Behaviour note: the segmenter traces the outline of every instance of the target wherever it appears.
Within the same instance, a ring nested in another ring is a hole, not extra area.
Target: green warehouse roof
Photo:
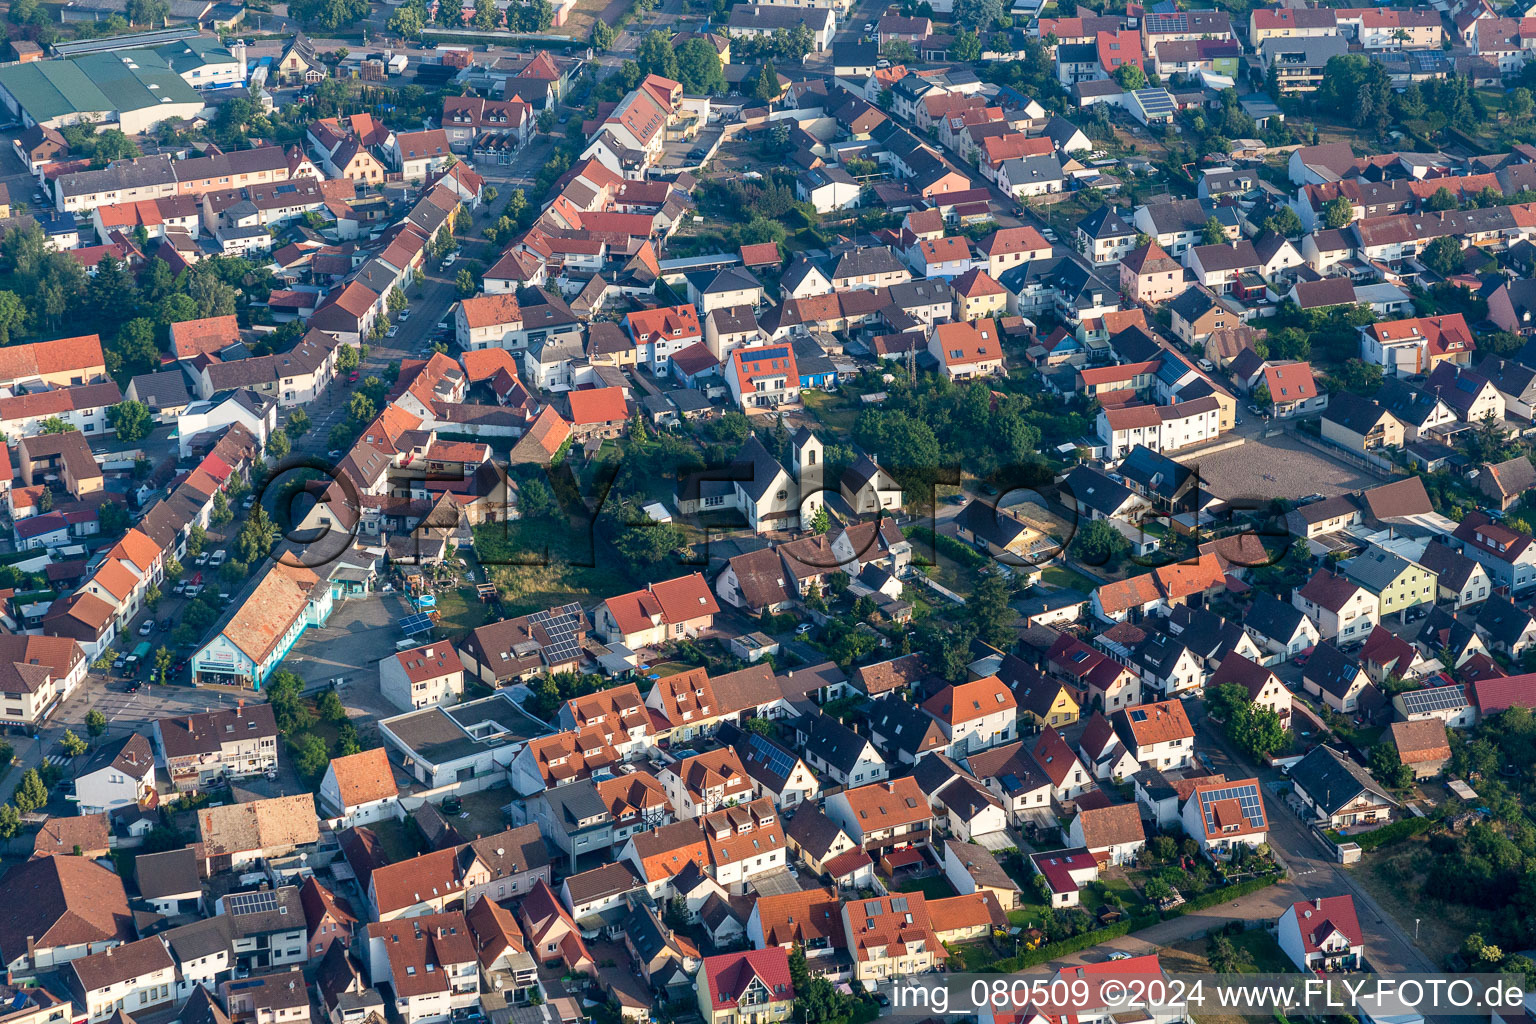
[[[194,103],[201,100],[196,91],[181,78],[165,57],[151,49],[88,54],[70,58],[35,62],[0,68],[0,88],[4,88],[33,119],[40,122],[73,114],[145,109],[163,103]]]

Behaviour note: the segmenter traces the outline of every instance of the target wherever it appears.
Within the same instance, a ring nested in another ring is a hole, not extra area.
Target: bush
[[[920,526],[909,526],[902,531],[909,540],[922,542],[930,545],[937,551],[967,567],[978,568],[987,564],[988,559],[972,548],[952,538],[936,534],[932,528]]]
[[[1434,819],[1426,817],[1414,817],[1399,820],[1372,831],[1351,836],[1342,836],[1340,841],[1356,843],[1364,852],[1374,850],[1384,845],[1421,834],[1435,824]]]
[[[1151,910],[1105,927],[1088,930],[1066,939],[1048,943],[1015,957],[996,961],[989,969],[1004,973],[1012,973],[1085,950],[1101,943],[1152,926],[1160,921],[1207,909],[1260,890],[1281,880],[1279,874],[1271,874],[1221,888],[1190,900],[1161,914]]]

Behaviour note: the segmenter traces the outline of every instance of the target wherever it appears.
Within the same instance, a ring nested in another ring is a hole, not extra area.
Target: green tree
[[[85,718],[85,723],[89,736],[93,739],[100,738],[106,731],[108,727],[108,722],[105,715],[98,709],[90,709]]]
[[[1462,262],[1462,247],[1457,237],[1453,235],[1443,235],[1432,240],[1422,253],[1421,259],[1424,265],[1442,277],[1448,277],[1459,270]]]
[[[170,12],[169,0],[127,0],[126,13],[131,24],[153,27],[157,25],[163,26]]]
[[[0,839],[12,839],[20,832],[22,825],[21,816],[16,807],[9,803],[0,804]]]
[[[1226,934],[1216,933],[1208,938],[1206,956],[1212,972],[1219,974],[1239,973],[1253,965],[1252,955],[1246,948],[1237,946]]]
[[[1524,86],[1511,89],[1505,106],[1506,112],[1515,123],[1523,123],[1530,120],[1536,105],[1533,101],[1532,91]]]
[[[1307,334],[1297,327],[1283,327],[1269,332],[1266,338],[1266,343],[1270,358],[1277,359],[1304,361],[1310,359],[1311,343]]]
[[[24,332],[28,318],[27,308],[14,291],[4,290],[0,292],[0,346],[9,345],[14,334]]]
[[[272,521],[263,506],[258,503],[252,509],[236,540],[241,562],[254,565],[267,556],[278,538],[278,528]]]
[[[474,277],[468,267],[459,269],[455,281],[457,292],[462,299],[475,295],[478,290]]]
[[[952,49],[954,59],[967,63],[976,61],[981,58],[983,48],[980,35],[975,31],[962,28],[956,33]]]
[[[424,26],[424,20],[422,8],[415,4],[408,4],[399,8],[391,15],[386,24],[386,28],[389,32],[407,39],[415,39],[419,37]]]
[[[641,41],[637,48],[635,58],[643,74],[657,74],[670,79],[677,79],[679,71],[678,53],[673,48],[668,34],[660,30],[652,30]]]
[[[307,732],[290,741],[294,765],[299,774],[308,781],[313,782],[323,775],[331,760],[324,741],[318,736]]]
[[[311,421],[306,412],[301,408],[295,408],[286,422],[284,429],[290,440],[295,440],[301,437],[311,429]],[[351,346],[345,346],[349,351]]]
[[[269,436],[266,447],[266,455],[273,460],[281,460],[289,455],[292,449],[291,440],[286,431],[275,431]]]
[[[390,317],[397,317],[400,312],[405,309],[408,304],[407,298],[397,285],[390,289],[387,299],[387,309]]]
[[[129,515],[126,508],[120,503],[116,501],[108,501],[102,505],[98,513],[98,518],[101,534],[105,537],[116,537],[126,532],[129,521]]]
[[[1381,784],[1390,788],[1402,789],[1411,784],[1413,779],[1413,772],[1410,766],[1403,764],[1398,750],[1392,742],[1379,742],[1372,748],[1368,757],[1368,766],[1372,774]]]
[[[338,724],[347,720],[347,711],[338,694],[333,690],[326,690],[317,701],[317,711],[323,720],[334,724]]]
[[[220,491],[214,495],[213,508],[210,514],[210,522],[215,526],[222,526],[232,521],[233,515],[224,492]]]
[[[1326,227],[1332,229],[1338,229],[1349,225],[1354,217],[1353,206],[1347,197],[1340,195],[1325,204],[1323,210],[1323,219]]]
[[[175,657],[172,651],[164,645],[160,645],[156,650],[154,656],[154,668],[161,682],[165,683],[168,672],[174,663]]]
[[[676,52],[678,78],[686,92],[708,94],[724,93],[726,86],[719,51],[707,40],[696,36],[685,42]]]
[[[189,531],[186,549],[189,556],[194,557],[201,553],[206,544],[206,531],[200,524],[194,523]]]
[[[1291,206],[1287,205],[1279,208],[1276,214],[1265,220],[1264,227],[1269,230],[1286,237],[1296,237],[1302,235],[1305,229],[1300,217]]]
[[[54,415],[44,419],[40,426],[40,434],[62,434],[76,429],[59,416]]]
[[[894,64],[905,64],[915,62],[916,58],[916,51],[908,41],[897,39],[893,39],[884,44],[881,50],[882,55]]]
[[[61,739],[61,745],[66,754],[71,757],[77,757],[85,753],[88,749],[88,744],[71,730],[67,728]]]
[[[1147,87],[1147,79],[1144,71],[1138,64],[1128,62],[1122,64],[1114,70],[1113,77],[1123,90],[1136,91]]]
[[[824,505],[817,508],[810,523],[810,528],[811,532],[817,535],[822,535],[828,532],[830,525],[830,516]]]
[[[358,346],[343,344],[337,349],[337,362],[338,372],[349,373],[360,366],[362,356]],[[296,415],[303,410],[295,410]]]
[[[978,574],[978,579],[965,606],[967,619],[974,628],[978,637],[989,644],[1007,649],[1016,635],[1014,624],[1018,615],[1009,605],[1009,590],[999,571],[989,567]]]
[[[501,23],[501,16],[493,0],[475,0],[473,20],[475,26],[483,31],[487,31],[496,28]]]
[[[1072,541],[1071,549],[1077,557],[1087,564],[1097,566],[1107,565],[1128,549],[1129,543],[1123,535],[1105,520],[1094,520],[1081,525]]]
[[[589,40],[594,50],[604,52],[611,48],[617,36],[617,31],[611,26],[600,20],[594,22]]]
[[[763,65],[755,84],[754,91],[755,98],[764,103],[771,103],[779,97],[781,90],[776,69],[771,61]]]
[[[48,792],[36,768],[28,770],[23,776],[13,796],[17,808],[24,814],[43,808],[48,803]]]
[[[143,439],[152,431],[152,417],[147,407],[140,402],[133,400],[125,400],[112,407],[108,413],[108,418],[115,431],[118,440],[131,443]]]
[[[1441,186],[1424,201],[1426,209],[1434,211],[1456,210],[1459,206],[1459,202],[1455,194],[1447,187]]]
[[[1220,221],[1215,215],[1211,215],[1206,222],[1202,230],[1202,245],[1214,245],[1225,244],[1228,240],[1225,230]]]

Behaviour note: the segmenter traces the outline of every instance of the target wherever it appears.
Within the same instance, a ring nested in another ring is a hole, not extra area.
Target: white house
[[[1266,843],[1268,824],[1259,784],[1255,778],[1232,782],[1197,783],[1184,804],[1181,817],[1185,832],[1199,844],[1203,852],[1214,859],[1228,859],[1235,847],[1241,845],[1255,847]]]
[[[328,815],[340,819],[342,829],[384,820],[398,819],[402,816],[397,787],[385,748],[378,747],[355,754],[335,758],[328,765],[319,790],[320,808]]]
[[[1358,969],[1364,966],[1364,938],[1352,897],[1348,895],[1318,898],[1294,904],[1283,913],[1278,922],[1277,937],[1280,946],[1300,972],[1342,969]]]
[[[133,733],[97,748],[78,771],[75,781],[75,796],[80,814],[93,814],[146,803],[155,791],[155,770],[153,750],[148,739],[140,733]]]
[[[402,710],[417,710],[434,705],[455,703],[464,693],[464,670],[462,662],[452,644],[440,641],[389,655],[379,660],[380,695]]]
[[[939,724],[949,741],[947,751],[952,757],[964,757],[975,752],[1012,742],[1017,733],[1017,703],[1009,690],[996,675],[945,687],[922,705],[923,710]]]

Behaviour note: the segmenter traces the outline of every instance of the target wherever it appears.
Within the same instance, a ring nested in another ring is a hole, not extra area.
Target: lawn
[[[1043,568],[1041,575],[1042,583],[1054,587],[1077,590],[1082,593],[1089,593],[1098,587],[1097,582],[1085,575],[1060,565],[1053,565]]]
[[[1236,935],[1227,936],[1236,948],[1247,951],[1252,965],[1243,968],[1241,973],[1277,974],[1294,973],[1294,966],[1279,946],[1275,938],[1264,928],[1253,928]],[[1179,965],[1168,969],[1183,972],[1205,973],[1211,971],[1206,955],[1208,941],[1205,937],[1175,943],[1169,948],[1181,954]]]
[[[489,579],[497,587],[504,617],[511,618],[571,602],[589,605],[604,597],[633,590],[633,583],[608,551],[598,557],[590,531],[583,529],[551,529],[547,523],[486,524],[476,530],[476,551]]]
[[[500,786],[462,796],[461,816],[449,820],[465,836],[487,836],[504,831],[508,826],[503,808],[513,798],[510,789]]]
[[[418,833],[414,825],[398,819],[382,819],[368,826],[377,836],[388,862],[393,863],[411,859],[422,852]]]
[[[920,892],[928,899],[941,899],[955,896],[956,892],[949,882],[941,875],[933,875],[916,879],[909,879],[894,886],[896,892]]]
[[[844,436],[851,432],[859,411],[857,401],[841,394],[830,393],[817,390],[802,391],[801,399],[807,413],[813,417],[830,431]]]
[[[439,626],[450,631],[455,639],[463,636],[492,618],[492,607],[489,603],[481,601],[473,587],[462,587],[456,590],[436,594],[437,608],[440,614]]]
[[[1481,922],[1477,913],[1471,908],[1448,903],[1425,895],[1422,890],[1426,875],[1415,865],[1427,839],[1422,836],[1392,844],[1368,855],[1361,863],[1350,868],[1350,873],[1407,933],[1418,933],[1417,946],[1431,962],[1438,963],[1459,950],[1467,935],[1478,930]]]

